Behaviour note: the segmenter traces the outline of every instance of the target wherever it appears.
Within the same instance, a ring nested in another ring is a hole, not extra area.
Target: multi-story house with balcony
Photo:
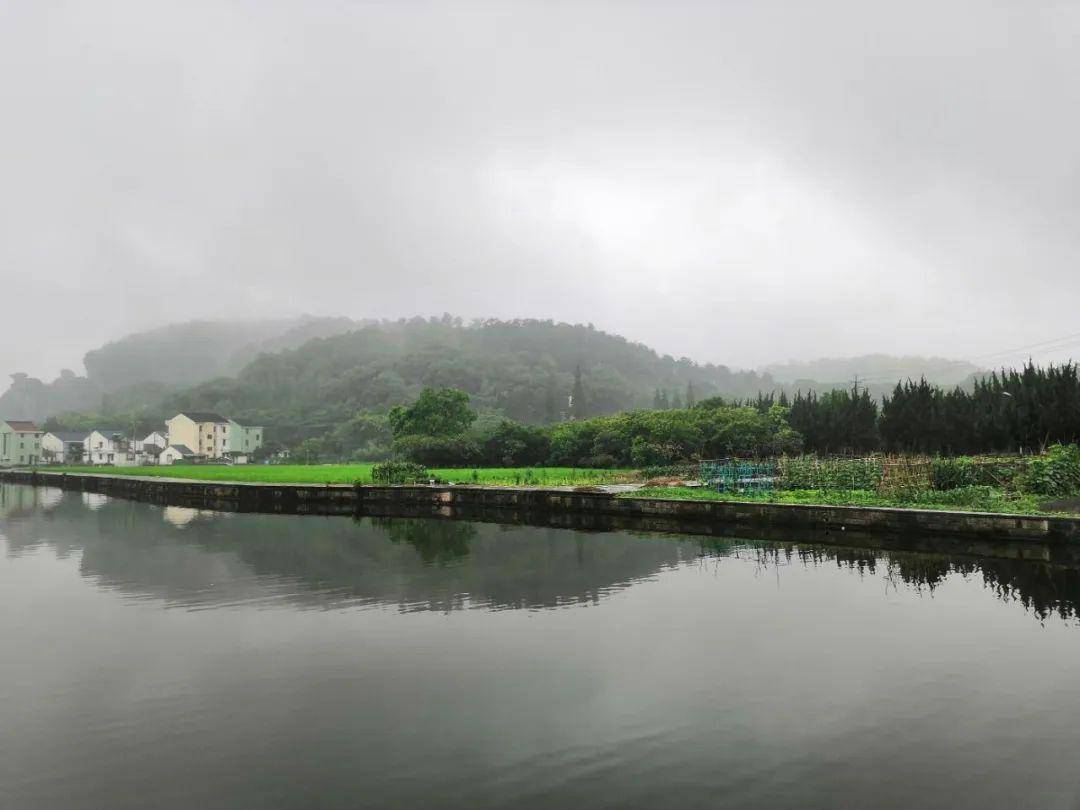
[[[204,459],[218,459],[223,457],[226,449],[228,430],[228,420],[216,413],[199,411],[187,411],[178,414],[166,421],[169,446],[181,446],[190,450],[196,457]]]
[[[234,420],[227,419],[214,412],[185,411],[166,421],[168,446],[183,447],[190,450],[197,459],[246,463],[253,452],[262,446],[264,431],[261,426],[242,425]]]

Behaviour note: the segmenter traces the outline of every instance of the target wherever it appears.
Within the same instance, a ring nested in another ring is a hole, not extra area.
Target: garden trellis
[[[699,477],[702,483],[721,492],[770,492],[774,489],[778,475],[778,464],[774,461],[752,461],[736,459],[705,460],[699,464]]]

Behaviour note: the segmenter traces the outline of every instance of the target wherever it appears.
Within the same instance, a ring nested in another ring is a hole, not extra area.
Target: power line
[[[1053,346],[1049,348],[1063,348],[1073,344],[1073,342],[1080,341],[1080,333],[1072,334],[1011,349],[974,356],[968,359],[974,360],[1005,355],[1012,355],[1047,346],[1049,344],[1055,344],[1065,341],[1070,342],[1065,346],[1061,347]]]
[[[965,360],[950,361],[946,364],[923,366],[920,373],[925,374],[929,372],[956,370],[957,366],[965,362],[988,362],[993,358],[999,358],[993,362],[1000,362],[1011,357],[1015,357],[1033,350],[1054,351],[1075,347],[1080,347],[1080,332],[1009,349],[972,356]],[[863,382],[881,382],[890,380],[909,371],[907,368],[895,367],[891,369],[880,370],[872,374],[863,376]]]

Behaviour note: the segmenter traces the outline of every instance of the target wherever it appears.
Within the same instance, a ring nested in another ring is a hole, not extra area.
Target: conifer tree
[[[578,363],[575,369],[574,378],[574,383],[572,391],[572,402],[571,413],[576,418],[581,418],[587,415],[588,411],[585,389],[582,378],[582,372],[580,363]]]

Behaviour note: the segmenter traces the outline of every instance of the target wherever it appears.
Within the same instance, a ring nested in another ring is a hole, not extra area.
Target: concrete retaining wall
[[[485,520],[504,512],[509,523],[518,519],[555,525],[549,516],[568,515],[595,519],[598,528],[618,522],[663,530],[716,534],[718,527],[776,528],[826,533],[929,535],[1013,541],[1080,541],[1080,519],[901,509],[723,502],[619,497],[606,493],[564,489],[532,489],[463,486],[407,486],[395,487],[209,482],[165,478],[21,471],[0,471],[0,481],[92,492],[148,502],[235,511],[281,512],[293,514],[464,517],[483,515]]]

